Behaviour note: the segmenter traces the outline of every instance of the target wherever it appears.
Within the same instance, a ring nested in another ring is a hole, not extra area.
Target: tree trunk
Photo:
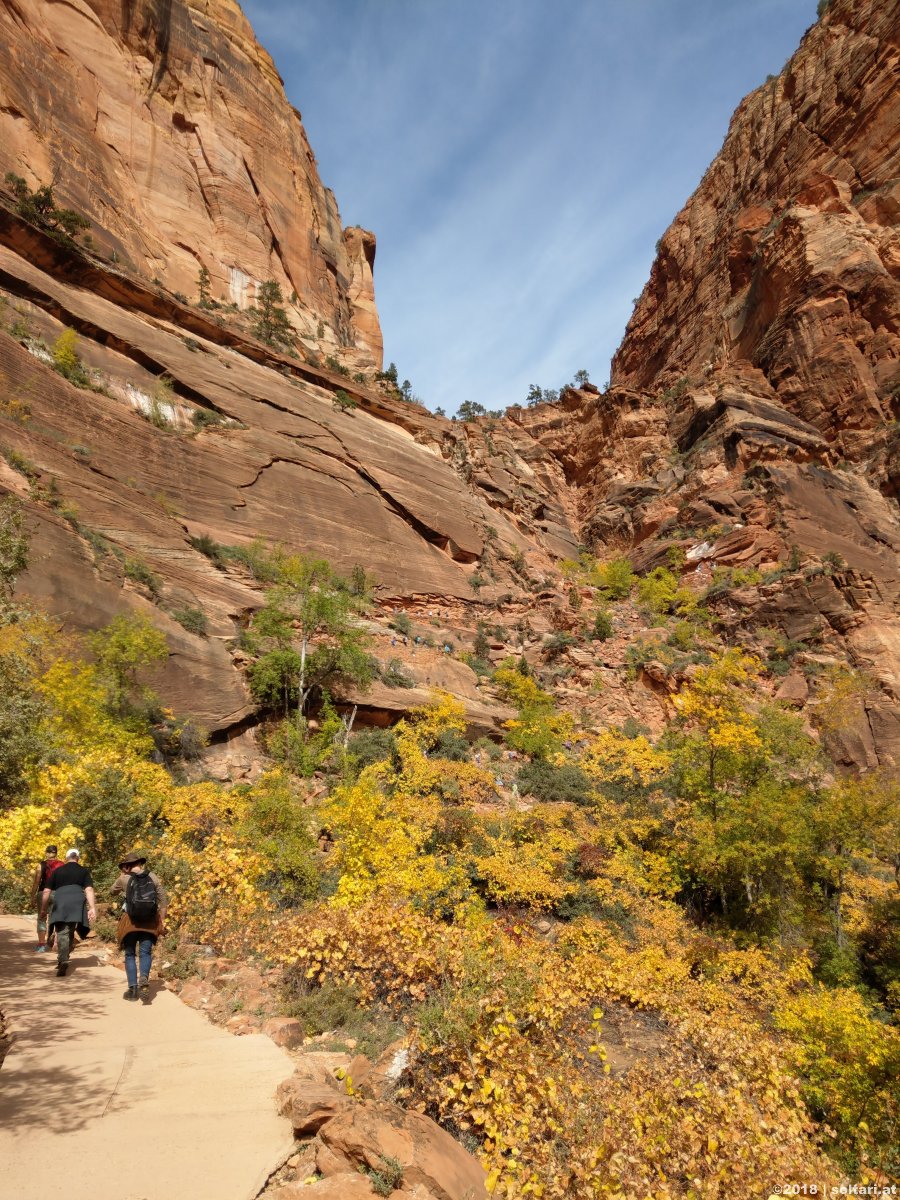
[[[305,672],[308,640],[305,635],[301,642],[301,649],[300,676],[298,690],[297,724],[299,729],[301,724],[307,696],[305,688]]]

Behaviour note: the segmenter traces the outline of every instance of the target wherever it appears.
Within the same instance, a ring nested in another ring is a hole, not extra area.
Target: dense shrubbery
[[[896,937],[900,787],[889,777],[831,780],[819,745],[798,717],[770,702],[759,661],[735,651],[708,653],[674,695],[675,717],[659,739],[635,728],[586,732],[514,658],[495,670],[493,685],[516,710],[506,741],[520,755],[517,805],[509,762],[474,760],[461,704],[441,693],[389,729],[349,734],[321,682],[312,726],[304,702],[317,649],[298,662],[303,635],[332,645],[352,623],[354,590],[323,565],[249,551],[245,561],[266,578],[270,591],[247,640],[253,657],[274,670],[266,744],[278,765],[250,787],[182,782],[152,758],[155,742],[179,723],[146,692],[145,673],[166,653],[165,640],[147,624],[121,618],[95,639],[91,664],[42,617],[5,605],[0,638],[0,889],[16,904],[47,839],[78,840],[101,883],[126,845],[146,847],[171,887],[171,917],[187,939],[283,965],[289,1005],[313,1032],[357,1029],[361,1011],[377,1007],[387,1025],[401,1018],[412,1035],[411,1063],[400,1093],[477,1144],[495,1197],[764,1197],[783,1180],[876,1180],[898,1169],[896,1076],[900,1062],[900,945]],[[843,708],[858,696],[858,680],[837,673],[823,685],[816,717],[822,729],[839,728]],[[611,1024],[644,1034],[644,1054],[630,1066],[604,1058]],[[687,618],[653,643],[658,654],[687,654],[699,627]],[[607,594],[633,591],[630,567],[599,567]],[[307,801],[302,776],[327,769],[332,789],[316,806]],[[681,608],[666,576],[656,576],[662,600],[648,607]],[[317,847],[322,829],[334,845],[326,857]]]

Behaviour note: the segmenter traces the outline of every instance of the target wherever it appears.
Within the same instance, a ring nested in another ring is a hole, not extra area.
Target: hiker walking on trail
[[[131,852],[119,862],[120,875],[112,886],[112,894],[123,896],[123,904],[116,935],[119,945],[124,948],[126,976],[128,987],[123,996],[127,1000],[149,1002],[149,977],[152,964],[153,946],[164,931],[166,907],[166,894],[158,877],[146,868],[146,857]]]
[[[46,846],[44,859],[35,868],[32,880],[30,899],[31,907],[36,911],[38,942],[35,953],[43,953],[47,951],[47,921],[42,915],[43,893],[53,872],[64,863],[58,857],[58,847],[54,844]]]
[[[88,936],[90,923],[94,920],[96,912],[95,896],[91,873],[79,863],[80,853],[75,847],[67,850],[65,863],[52,872],[42,892],[41,916],[46,917],[49,909],[49,927],[51,935],[56,937],[57,947],[57,975],[62,977],[66,974],[70,953],[74,945],[76,931],[82,940]]]

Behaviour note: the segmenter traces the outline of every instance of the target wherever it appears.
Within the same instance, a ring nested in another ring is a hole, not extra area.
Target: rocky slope
[[[900,92],[896,85],[900,4],[834,0],[782,72],[741,102],[718,157],[667,232],[613,364],[612,385],[604,395],[568,391],[558,405],[511,413],[520,430],[550,452],[564,470],[571,525],[599,556],[622,549],[643,569],[666,563],[672,548],[687,555],[689,574],[702,566],[759,568],[782,577],[735,589],[720,604],[733,636],[752,644],[755,631],[773,626],[820,657],[863,668],[877,679],[880,691],[862,706],[855,735],[837,755],[862,767],[900,760],[900,732],[895,711],[900,695],[900,530],[897,507],[900,323]]]
[[[381,338],[373,291],[374,236],[358,229],[342,229],[335,196],[323,186],[298,112],[287,102],[279,75],[234,0],[81,0],[57,5],[35,0],[2,0],[0,12],[0,177],[13,171],[33,186],[55,180],[58,197],[90,219],[98,249],[148,279],[158,279],[169,291],[196,297],[200,267],[209,270],[211,297],[244,308],[253,303],[259,282],[274,278],[289,298],[291,319],[308,346],[342,354],[365,369],[381,365]]]
[[[77,628],[94,628],[125,605],[145,608],[165,630],[173,652],[159,686],[177,709],[194,711],[212,731],[237,731],[251,715],[235,638],[261,594],[243,569],[209,560],[196,543],[247,544],[255,535],[326,555],[346,571],[358,562],[374,575],[381,608],[406,607],[440,648],[403,647],[376,623],[382,657],[403,657],[419,687],[399,694],[381,686],[366,702],[372,718],[398,712],[438,683],[464,697],[482,729],[504,715],[440,643],[469,647],[477,618],[492,625],[492,658],[523,651],[537,660],[543,634],[573,625],[557,563],[587,545],[600,557],[626,552],[642,571],[683,556],[686,581],[701,588],[717,574],[716,618],[725,637],[753,646],[768,628],[799,647],[809,675],[833,662],[864,668],[875,681],[836,757],[861,767],[900,761],[900,523],[900,439],[897,434],[900,285],[897,50],[899,1],[835,0],[784,69],[739,106],[721,152],[668,232],[616,358],[610,389],[566,390],[559,403],[458,424],[433,416],[364,376],[322,368],[317,354],[335,348],[353,365],[377,365],[380,352],[371,286],[372,236],[340,229],[333,201],[322,189],[297,116],[287,107],[274,69],[234,5],[131,4],[122,16],[101,2],[51,6],[0,0],[6,48],[0,58],[0,162],[36,183],[56,171],[60,197],[92,218],[97,252],[70,251],[5,207],[0,210],[0,288],[7,302],[0,323],[0,484],[29,503],[37,553],[24,585]],[[623,679],[624,651],[648,622],[629,610],[610,644],[567,650],[571,706],[591,708],[598,720],[631,717],[658,728],[678,680]],[[219,297],[239,272],[297,291],[298,357],[278,354],[252,338],[238,311],[200,309],[175,293],[195,293],[199,246]],[[66,325],[77,329],[92,388],[76,388],[51,369],[47,349]],[[22,69],[40,52],[46,60],[43,89],[22,96]],[[208,636],[188,632],[171,615],[187,606],[207,613]],[[339,388],[353,394],[355,411],[334,402]],[[590,690],[598,670],[605,680],[602,700]]]

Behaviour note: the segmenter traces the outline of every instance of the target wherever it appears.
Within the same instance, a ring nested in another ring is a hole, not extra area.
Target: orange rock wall
[[[210,270],[212,298],[244,308],[253,303],[259,281],[279,281],[294,325],[319,350],[342,353],[356,368],[381,368],[382,343],[373,290],[374,237],[360,230],[345,238],[334,195],[323,185],[298,112],[288,103],[277,71],[234,0],[75,0],[71,3],[48,3],[43,0],[0,0],[0,179],[10,170],[34,186],[54,180],[59,201],[84,213],[93,223],[92,235],[102,253],[116,253],[123,266],[196,300],[200,266]]]
[[[744,359],[762,370],[784,407],[815,426],[851,459],[863,455],[870,441],[865,432],[889,420],[900,355],[900,233],[900,89],[897,84],[899,0],[835,0],[779,75],[752,92],[737,108],[722,149],[662,240],[656,261],[613,364],[613,384],[636,389],[665,389],[684,376],[695,383]]]

